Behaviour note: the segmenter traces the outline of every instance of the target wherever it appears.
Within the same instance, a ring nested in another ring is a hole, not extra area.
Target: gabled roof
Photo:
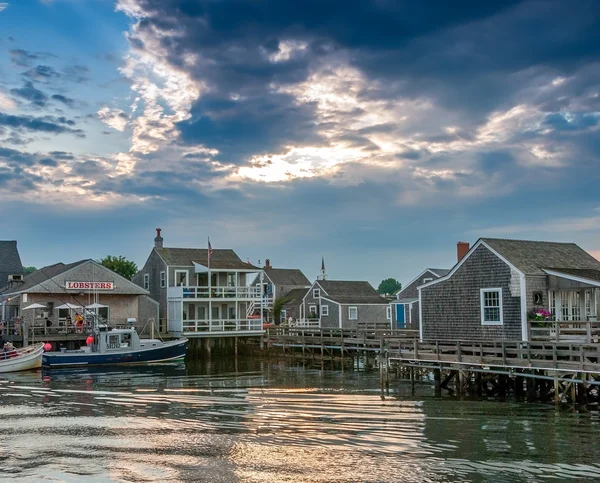
[[[24,277],[24,282],[14,286],[7,290],[6,294],[21,292],[24,292],[50,279],[55,277],[68,270],[84,263],[90,259],[85,259],[69,264],[65,264],[61,262],[40,268]]]
[[[17,247],[17,241],[11,240],[13,241],[0,241],[0,286],[5,286],[8,282],[8,276],[12,274],[22,274],[24,273],[22,264]]]
[[[192,266],[196,263],[208,267],[208,249],[176,248],[153,248],[165,262],[168,266]],[[210,262],[211,268],[217,269],[246,270],[252,270],[250,269],[260,270],[259,268],[242,261],[234,251],[230,249],[213,249]]]
[[[483,242],[503,257],[511,264],[525,275],[545,275],[544,268],[562,267],[564,269],[585,269],[600,270],[600,262],[584,250],[574,243],[567,243],[503,239],[481,238]]]
[[[309,288],[297,288],[292,290],[286,294],[285,299],[287,300],[284,306],[289,305],[297,305],[301,304],[304,297],[309,290]]]
[[[371,285],[365,281],[342,281],[320,280],[316,282],[325,292],[325,297],[335,302],[343,304],[385,304],[389,302],[381,297]]]
[[[281,285],[304,286],[309,287],[311,284],[301,270],[297,269],[288,269],[265,267],[264,270],[265,274],[271,281],[274,285]]]
[[[438,278],[446,276],[450,271],[450,269],[444,269],[426,268],[425,270],[403,287],[400,291],[396,293],[396,299],[407,298],[411,299],[417,297],[418,299],[417,293],[418,294],[417,288],[412,285],[424,278],[424,274],[430,274],[437,279]]]
[[[442,277],[446,275],[450,272],[451,269],[445,269],[431,268],[427,268],[426,270],[433,273],[434,274],[440,276],[438,277]]]

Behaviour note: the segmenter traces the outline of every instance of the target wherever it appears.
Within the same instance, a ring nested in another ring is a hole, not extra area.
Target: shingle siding
[[[329,316],[321,316],[321,328],[339,328],[339,305],[335,303],[326,300],[322,300],[322,305],[327,305],[329,310]]]
[[[389,320],[386,317],[386,304],[376,305],[345,304],[341,305],[342,321],[342,328],[347,329],[357,329],[359,325],[366,324],[372,325],[373,324],[379,324],[384,325],[389,324]],[[349,320],[349,307],[357,307],[358,320]]]
[[[149,287],[150,297],[159,303],[159,319],[163,319],[166,323],[167,311],[167,287],[161,288],[160,285],[160,272],[163,271],[167,272],[167,268],[165,263],[155,250],[153,248],[144,266],[133,278],[133,282],[142,287],[144,287],[144,274],[149,274]],[[172,278],[167,278],[166,282],[172,284],[173,279],[171,274],[168,275]]]
[[[519,274],[515,272],[505,263],[484,246],[480,245],[449,279],[421,289],[423,339],[473,339],[522,340],[521,315],[521,304]],[[481,288],[502,288],[503,326],[485,326],[481,324],[481,313],[480,292]]]
[[[418,298],[418,286],[422,285],[425,283],[424,279],[435,279],[439,278],[427,270],[423,275],[422,275],[416,280],[402,289],[398,294],[398,298]]]

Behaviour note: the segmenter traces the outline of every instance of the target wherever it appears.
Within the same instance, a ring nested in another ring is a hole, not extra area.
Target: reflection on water
[[[34,372],[6,375],[0,378],[0,478],[22,481],[209,481],[213,482],[430,481],[542,481],[565,478],[581,481],[600,481],[600,451],[598,443],[599,414],[558,411],[553,406],[489,401],[465,401],[433,397],[433,387],[420,385],[415,396],[411,395],[410,384],[395,381],[386,400],[381,400],[377,373],[323,371],[269,362],[240,360],[219,366],[204,363],[196,366],[170,365],[121,369],[72,370],[47,373]]]

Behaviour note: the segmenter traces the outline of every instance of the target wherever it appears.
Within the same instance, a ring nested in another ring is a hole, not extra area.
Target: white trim
[[[402,290],[396,294],[397,298],[397,301],[400,297],[398,296],[404,291],[410,287],[414,282],[418,281],[421,277],[422,276],[429,272],[439,278],[439,275],[429,269],[426,269],[422,272],[415,278],[405,286],[403,286]]]
[[[421,290],[418,291],[419,295],[419,339],[422,343],[423,339],[423,323],[422,308],[423,306],[421,296]]]
[[[150,276],[148,273],[144,273],[143,276],[143,287],[145,290],[149,290],[150,286]]]
[[[481,326],[496,326],[503,325],[503,297],[502,288],[498,287],[491,288],[480,288],[480,306]],[[486,293],[493,293],[498,292],[499,310],[499,321],[485,321],[484,312],[484,301]]]
[[[338,317],[339,329],[342,329],[343,324],[342,323],[342,312],[341,307],[338,303]]]
[[[317,304],[311,304],[313,303],[309,304],[308,305],[308,314],[309,316],[313,314],[312,310],[311,312],[311,307],[314,307],[315,310],[314,313],[315,316],[319,316],[320,317],[319,311],[317,309]]]
[[[524,276],[525,274],[511,263],[505,258],[487,244],[483,239],[479,239],[461,260],[461,261],[457,263],[447,275],[431,282],[429,282],[416,288],[419,290],[447,280],[451,278],[454,274],[476,250],[479,246],[483,245],[489,250],[496,256],[510,267],[520,274]]]
[[[189,270],[174,270],[176,288],[178,286],[189,287]],[[186,281],[184,285],[177,285],[178,279],[177,274],[179,273],[185,273],[186,275]]]
[[[542,269],[546,274],[569,280],[578,282],[583,283],[597,287],[600,287],[600,281],[596,281],[573,275],[568,274],[558,271],[546,269]]]
[[[521,311],[522,341],[528,341],[528,331],[527,308],[527,299],[526,282],[526,278],[524,274],[520,274],[520,284],[521,306]]]
[[[386,307],[386,317],[388,320],[392,320],[392,304],[388,304]]]
[[[353,306],[348,306],[348,320],[358,320],[358,307],[355,305],[351,305]],[[354,309],[356,312],[356,317],[354,318],[351,317],[351,309]]]
[[[160,271],[159,274],[159,282],[160,288],[166,288],[167,286],[167,278],[166,276],[167,272],[165,271]],[[163,274],[164,276],[164,280],[163,279]],[[163,285],[163,280],[164,282],[164,284]]]
[[[432,277],[427,277],[423,279],[423,283],[427,283],[434,280]]]
[[[320,315],[323,316],[329,316],[329,306],[327,305],[320,305]]]
[[[312,298],[315,299],[320,299],[321,295],[320,294],[321,292],[319,288],[312,290]],[[315,292],[318,292],[318,295],[315,294]]]

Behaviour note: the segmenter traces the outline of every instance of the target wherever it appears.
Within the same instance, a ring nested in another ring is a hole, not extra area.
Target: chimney
[[[155,248],[160,249],[164,248],[163,247],[163,239],[161,235],[161,228],[156,228],[156,231],[157,235],[154,240],[155,244]]]
[[[457,243],[457,262],[460,262],[468,252],[470,248],[470,246],[469,242],[465,242],[461,241]]]
[[[264,268],[271,268],[270,261],[270,259],[266,259],[265,262]]]

